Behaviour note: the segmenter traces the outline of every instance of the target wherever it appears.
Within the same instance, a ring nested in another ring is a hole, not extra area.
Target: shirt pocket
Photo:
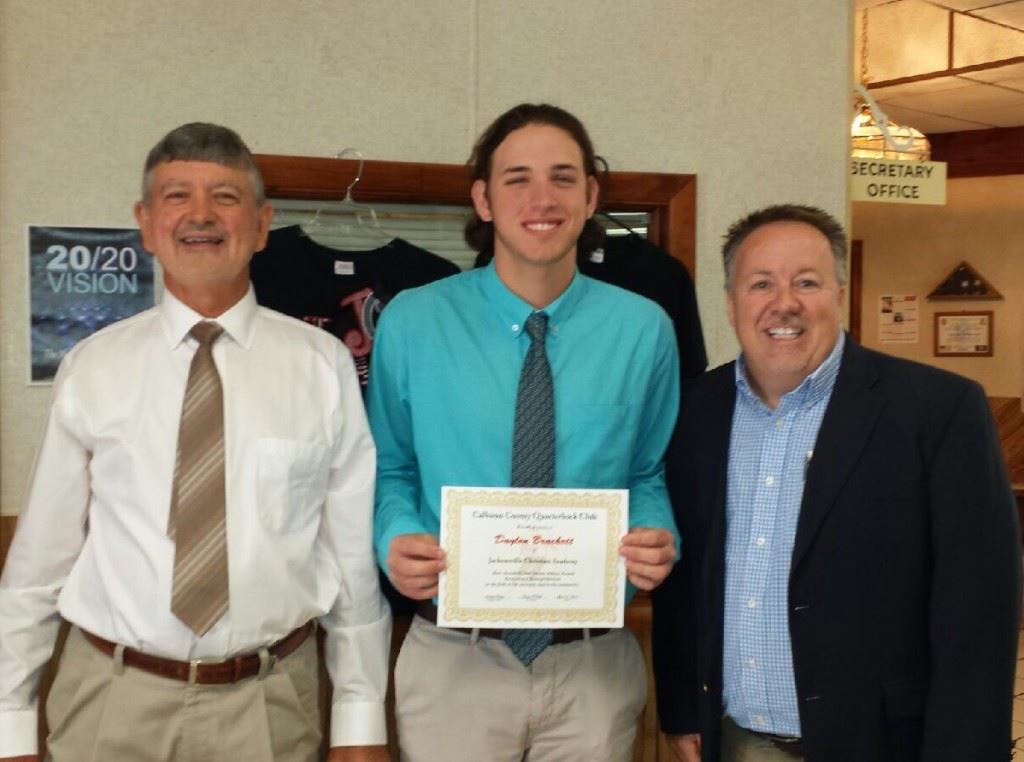
[[[559,448],[558,455],[567,457],[572,462],[572,473],[568,474],[570,481],[588,486],[626,488],[628,484],[631,457],[633,452],[633,441],[636,435],[635,406],[627,403],[618,404],[600,403],[571,403],[567,406],[565,419],[567,424],[567,447]]]
[[[303,442],[279,439],[263,438],[257,441],[257,505],[260,518],[265,527],[273,531],[286,533],[298,531],[309,526],[317,520],[327,489],[326,447]]]

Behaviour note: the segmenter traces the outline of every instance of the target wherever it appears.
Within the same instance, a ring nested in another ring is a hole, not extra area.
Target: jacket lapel
[[[703,461],[701,478],[713,486],[703,506],[707,523],[707,540],[702,572],[707,597],[705,614],[715,641],[710,653],[721,654],[722,624],[724,601],[726,520],[726,507],[729,454],[736,393],[734,363],[729,363],[726,370],[716,380],[713,398],[709,400],[704,412],[705,429],[702,438],[705,443],[700,456]],[[716,675],[720,667],[720,663],[708,666]]]
[[[884,404],[884,398],[871,390],[879,376],[869,354],[847,336],[839,373],[816,440],[814,453],[809,463],[798,522],[792,561],[792,571],[796,570],[813,541],[814,537],[860,458]]]

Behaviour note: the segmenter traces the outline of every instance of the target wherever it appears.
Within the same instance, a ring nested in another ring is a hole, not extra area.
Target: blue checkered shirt
[[[845,338],[841,331],[836,345],[825,361],[796,388],[782,397],[776,410],[771,410],[750,388],[742,355],[736,364],[736,396],[729,451],[724,629],[723,696],[725,712],[741,726],[760,732],[801,736],[788,618],[788,581],[806,471],[839,368]]]

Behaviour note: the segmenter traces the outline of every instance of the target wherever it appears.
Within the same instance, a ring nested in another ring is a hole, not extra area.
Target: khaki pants
[[[631,759],[638,716],[646,701],[646,672],[640,648],[629,630],[614,630],[603,636],[548,648],[526,669],[502,641],[489,638],[472,639],[470,635],[439,627],[416,616],[400,652],[395,671],[397,733],[403,761],[420,762],[620,762]]]
[[[802,762],[802,757],[796,756],[778,748],[768,740],[737,725],[727,714],[722,720],[722,747],[721,762]]]
[[[118,668],[114,660],[87,642],[78,629],[72,627],[46,707],[50,730],[47,759],[56,762],[238,762],[314,762],[318,757],[321,737],[317,701],[317,663],[315,639],[310,637],[296,651],[278,662],[264,678],[255,677],[227,685],[190,685],[131,668]]]

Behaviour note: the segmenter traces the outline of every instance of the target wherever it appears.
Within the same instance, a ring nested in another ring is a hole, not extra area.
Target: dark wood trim
[[[1024,56],[1015,56],[1010,58],[959,67],[951,67],[943,70],[879,81],[871,82],[868,88],[872,91],[892,86],[924,81],[941,78],[1000,68],[1001,67],[1024,63]]]
[[[952,69],[954,65],[954,47],[955,25],[955,15],[952,11],[948,13],[947,34],[947,69]]]
[[[468,204],[470,184],[466,166],[456,165],[366,160],[361,178],[353,193],[360,201],[392,203]],[[325,200],[339,200],[344,197],[346,188],[355,180],[360,164],[359,160],[256,154],[255,158],[263,176],[267,195],[276,198]]]
[[[933,161],[947,162],[947,178],[996,176],[1014,174],[1024,174],[1024,127],[1008,127],[933,134],[928,136],[931,144],[931,157]]]
[[[603,207],[617,210],[649,212],[652,216],[651,239],[685,263],[695,278],[696,175],[685,174],[631,172],[610,172],[603,188]],[[368,203],[415,203],[465,205],[469,203],[471,182],[467,167],[463,165],[367,160],[354,195],[358,200]],[[347,187],[357,177],[359,160],[258,154],[255,158],[263,176],[267,194],[271,198],[328,200],[342,198]]]
[[[848,291],[850,303],[849,332],[853,339],[859,343],[861,342],[863,284],[863,240],[854,240],[851,242],[849,276],[849,287]]]
[[[10,544],[12,540],[17,519],[17,516],[0,516],[0,571],[2,571]]]
[[[1011,482],[1020,507],[1024,510],[1024,408],[1020,397],[988,397],[999,434]]]

